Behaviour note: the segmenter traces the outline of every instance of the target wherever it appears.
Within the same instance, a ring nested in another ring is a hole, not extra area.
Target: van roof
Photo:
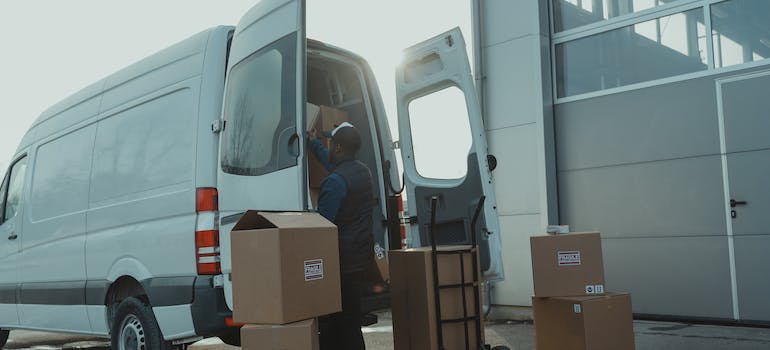
[[[35,120],[30,129],[31,130],[40,124],[100,94],[124,84],[175,61],[205,51],[208,39],[212,33],[232,30],[235,27],[227,26],[219,26],[208,29],[170,46],[114,73],[86,87],[48,108]],[[83,116],[82,120],[93,116]]]

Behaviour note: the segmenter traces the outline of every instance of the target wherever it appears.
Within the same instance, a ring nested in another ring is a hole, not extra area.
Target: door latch
[[[225,125],[225,121],[217,119],[217,120],[212,121],[211,125],[211,129],[212,133],[217,134],[224,130]]]
[[[730,199],[730,201],[729,203],[731,208],[737,208],[736,207],[738,206],[747,205],[747,202],[745,201],[738,201],[734,199]],[[738,218],[737,217],[737,211],[734,209],[733,209],[730,211],[730,215],[732,219]]]

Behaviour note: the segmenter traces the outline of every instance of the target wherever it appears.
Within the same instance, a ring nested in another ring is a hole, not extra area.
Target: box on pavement
[[[318,327],[317,319],[311,319],[283,325],[244,325],[241,329],[241,348],[245,350],[319,350]]]
[[[235,322],[246,324],[285,324],[341,311],[340,277],[337,227],[316,213],[302,212],[267,212],[247,211],[234,227],[231,234],[232,277],[233,289],[233,317]]]
[[[541,350],[630,350],[634,349],[634,341],[631,296],[626,293],[609,293],[604,296],[551,297],[547,298],[532,297],[535,334],[536,349]]]
[[[335,127],[343,122],[348,121],[348,115],[346,111],[341,110],[326,106],[317,106],[307,102],[307,110],[308,130],[315,127],[320,140],[324,146],[328,149],[330,145],[327,138],[321,137],[321,133],[325,131],[332,131]],[[321,182],[329,173],[323,166],[314,156],[308,157],[309,179],[309,186],[312,188],[319,188]]]
[[[391,274],[391,304],[393,320],[394,350],[438,350],[437,326],[431,248],[425,247],[389,251],[389,263]],[[441,314],[442,320],[463,318],[462,289],[458,288],[440,290]],[[460,255],[438,255],[439,284],[461,284]],[[465,349],[465,332],[463,323],[445,323],[442,328],[443,332],[444,346],[446,350]],[[476,311],[482,312],[482,302],[480,294],[478,308],[474,308],[474,287],[468,286],[465,291],[467,297],[466,306],[469,316],[475,315]],[[462,256],[464,267],[465,282],[472,282],[472,255],[465,252]],[[475,322],[471,321],[468,323],[469,343],[472,349],[477,349]],[[451,249],[470,248],[470,246],[438,247],[444,250]],[[484,334],[482,318],[481,336],[483,341]]]
[[[534,296],[539,297],[596,295],[603,295],[605,283],[600,233],[570,233],[568,234],[536,236],[530,237],[534,290]]]

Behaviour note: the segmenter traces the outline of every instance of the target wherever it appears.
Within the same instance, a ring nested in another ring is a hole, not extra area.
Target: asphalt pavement
[[[636,350],[706,350],[710,349],[731,350],[747,350],[770,349],[770,328],[758,328],[643,321],[635,321],[634,326]],[[26,331],[12,331],[8,344],[3,349],[85,349],[94,350],[109,349],[108,340],[63,334]],[[516,350],[534,350],[534,335],[532,323],[527,321],[488,322],[485,333],[487,343],[494,345],[504,345]],[[392,324],[388,313],[379,314],[381,322],[363,329],[368,350],[389,350],[393,349]],[[225,345],[217,338],[203,339],[189,348],[191,350],[230,350],[239,348]]]

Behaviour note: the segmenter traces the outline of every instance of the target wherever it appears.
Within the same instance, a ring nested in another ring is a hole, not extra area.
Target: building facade
[[[569,224],[572,231],[601,231],[608,290],[631,291],[636,314],[770,323],[770,240],[770,42],[770,0],[474,0],[475,63],[490,149],[499,161],[495,175],[503,243],[506,280],[492,289],[493,304],[528,307],[532,293],[528,236],[543,232],[548,224]]]

